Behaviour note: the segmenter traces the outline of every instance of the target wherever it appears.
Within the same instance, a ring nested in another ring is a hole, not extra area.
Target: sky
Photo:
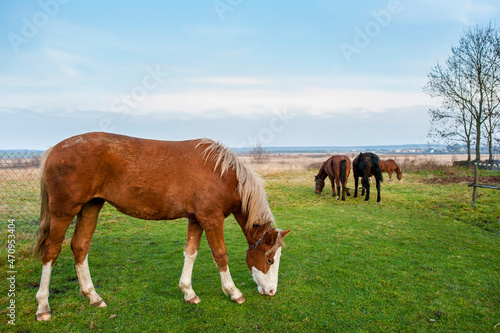
[[[180,140],[207,137],[232,147],[333,146],[426,144],[430,125],[427,109],[439,106],[439,101],[432,99],[423,92],[428,74],[436,64],[444,63],[466,28],[477,24],[500,23],[500,3],[496,0],[393,0],[385,1],[296,0],[246,0],[148,1],[44,0],[32,1],[2,0],[0,7],[0,149],[45,149],[68,137],[91,131],[104,131],[160,140]]]

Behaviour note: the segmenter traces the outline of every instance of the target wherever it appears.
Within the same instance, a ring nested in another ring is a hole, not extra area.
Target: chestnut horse
[[[401,170],[394,160],[392,159],[388,159],[386,160],[380,160],[380,165],[382,173],[383,172],[387,172],[389,176],[389,180],[387,181],[392,181],[392,176],[393,172],[396,172],[398,181],[401,181],[403,174]]]
[[[381,199],[380,194],[380,184],[383,180],[379,157],[373,153],[361,153],[353,160],[353,172],[355,183],[355,190],[354,197],[357,197],[358,189],[358,180],[361,176],[362,191],[361,195],[364,195],[366,189],[365,201],[369,201],[370,189],[370,182],[369,177],[374,176],[376,180],[377,196],[377,202],[380,202]]]
[[[332,189],[332,194],[338,201],[340,194],[340,186],[342,183],[342,200],[346,201],[345,200],[346,192],[349,197],[350,195],[349,190],[347,187],[347,180],[349,176],[351,165],[350,159],[344,155],[334,155],[325,162],[323,164],[319,170],[319,173],[315,176],[315,180],[316,184],[315,191],[317,194],[321,194],[325,184],[325,180],[328,175],[331,183]],[[337,191],[335,191],[335,184],[337,188]]]
[[[277,292],[278,272],[283,238],[289,231],[281,231],[271,226],[274,222],[260,178],[228,149],[217,143],[207,139],[183,141],[162,141],[142,139],[106,133],[88,133],[64,140],[47,151],[44,158],[41,185],[42,205],[35,254],[42,257],[43,264],[40,286],[36,296],[38,301],[37,320],[50,320],[51,313],[48,301],[51,270],[60,252],[66,231],[75,216],[77,221],[71,245],[76,265],[76,270],[82,294],[90,299],[90,304],[102,307],[107,306],[96,292],[89,273],[88,256],[91,239],[96,227],[99,212],[106,200],[124,214],[147,220],[168,220],[187,217],[187,240],[184,250],[184,265],[179,284],[186,302],[195,304],[201,301],[193,290],[191,280],[193,265],[198,252],[201,238],[204,230],[215,262],[219,270],[223,292],[230,295],[233,302],[242,303],[245,299],[232,280],[229,270],[223,231],[224,219],[232,213],[241,228],[249,246],[247,253],[247,264],[260,293],[272,296]]]

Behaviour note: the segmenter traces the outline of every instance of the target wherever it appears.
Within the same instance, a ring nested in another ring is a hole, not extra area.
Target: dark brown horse
[[[365,201],[369,201],[370,189],[370,184],[369,177],[374,176],[376,180],[377,196],[377,202],[380,202],[381,199],[380,194],[380,184],[383,180],[382,172],[380,166],[380,159],[376,154],[372,153],[361,153],[353,160],[353,172],[355,183],[355,190],[354,197],[357,197],[358,187],[358,180],[361,176],[362,191],[361,195],[364,195],[366,189]]]
[[[389,159],[385,160],[380,160],[380,165],[382,173],[383,172],[387,172],[389,176],[389,180],[387,181],[392,181],[392,176],[393,172],[396,172],[398,181],[399,180],[400,182],[402,179],[403,174],[401,170],[394,160],[392,159]]]
[[[344,155],[334,155],[324,162],[315,178],[316,185],[315,190],[317,194],[321,194],[325,184],[325,180],[327,176],[330,180],[332,188],[332,194],[338,201],[340,194],[340,185],[342,185],[342,200],[346,200],[345,199],[346,192],[349,197],[350,195],[349,190],[347,187],[347,181],[349,176],[351,165],[350,159]],[[334,189],[336,184],[337,191]]]
[[[229,215],[233,213],[245,236],[249,247],[247,254],[247,264],[261,294],[274,295],[277,289],[278,271],[283,237],[289,232],[276,229],[271,226],[274,222],[260,178],[224,146],[207,139],[174,142],[149,140],[105,133],[90,133],[66,139],[46,152],[42,171],[41,192],[42,197],[41,216],[35,252],[43,261],[41,281],[36,297],[38,301],[37,320],[49,320],[51,316],[48,300],[51,270],[60,252],[66,231],[75,216],[77,221],[71,244],[81,291],[97,307],[107,306],[94,289],[89,270],[88,259],[91,239],[96,227],[99,212],[106,201],[127,215],[148,220],[169,220],[183,217],[188,218],[187,241],[184,249],[185,261],[179,284],[186,302],[197,304],[200,300],[192,289],[191,278],[194,261],[197,255],[203,231],[206,235],[215,262],[220,272],[223,292],[229,295],[234,302],[243,303],[245,299],[232,280],[229,270],[223,231],[223,221]]]

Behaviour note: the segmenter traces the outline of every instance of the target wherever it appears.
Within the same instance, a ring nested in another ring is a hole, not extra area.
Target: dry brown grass
[[[240,159],[249,164],[260,174],[264,176],[276,174],[282,172],[297,170],[319,169],[323,162],[327,160],[332,154],[318,153],[291,153],[287,154],[269,154],[269,159],[263,163],[255,163],[254,159],[249,155],[239,155]],[[407,155],[385,154],[379,154],[380,159],[394,159],[404,172],[427,171],[437,170],[446,171],[451,167],[454,161],[462,160],[466,159],[466,155]],[[39,180],[40,168],[12,168],[0,169],[0,179],[4,181],[10,181],[15,180],[28,181]],[[357,153],[347,153],[346,155],[352,160],[359,154]]]
[[[25,167],[21,168],[0,168],[0,181],[38,181],[40,176],[40,172],[41,168],[37,167]]]
[[[292,153],[288,154],[271,154],[268,161],[264,163],[254,163],[250,155],[239,155],[240,158],[251,165],[258,173],[264,176],[273,175],[281,172],[297,170],[314,169],[319,169],[323,162],[327,160],[332,154],[315,154]],[[380,159],[394,159],[404,172],[427,171],[439,170],[440,171],[446,171],[450,169],[454,161],[462,160],[466,159],[466,155],[424,155],[426,154],[413,155],[379,154]],[[344,155],[348,156],[352,161],[359,153],[349,153]]]
[[[453,162],[466,159],[468,157],[465,155],[379,155],[382,160],[389,159],[394,159],[400,168],[405,172],[428,171],[447,171],[452,168]]]
[[[322,163],[328,159],[331,155],[327,154],[270,154],[268,160],[264,163],[255,163],[251,156],[247,155],[239,155],[239,158],[253,167],[253,169],[263,176],[272,175],[287,171],[311,169],[319,169]]]

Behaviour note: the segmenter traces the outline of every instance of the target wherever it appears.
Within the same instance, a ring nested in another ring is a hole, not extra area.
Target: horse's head
[[[283,231],[273,228],[270,226],[254,226],[252,232],[256,234],[262,233],[259,239],[255,241],[255,243],[250,245],[247,251],[247,264],[252,276],[258,287],[258,291],[262,294],[272,296],[277,292],[278,274],[281,251],[283,244],[282,238],[286,236],[291,230]]]
[[[397,178],[400,182],[402,179],[403,174],[399,167],[396,169],[397,177]]]
[[[319,174],[315,176],[315,180],[316,184],[315,189],[316,194],[321,194],[323,189],[325,185],[324,179],[319,175]]]

